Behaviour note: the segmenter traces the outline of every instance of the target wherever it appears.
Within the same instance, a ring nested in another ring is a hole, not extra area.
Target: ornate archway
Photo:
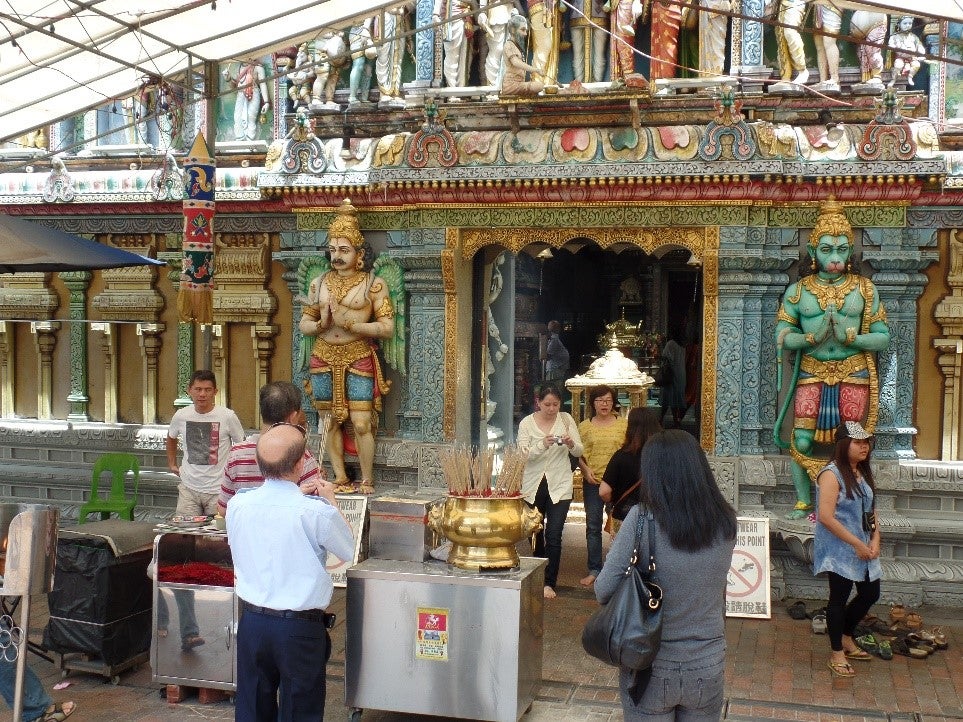
[[[566,228],[448,228],[446,235],[446,248],[442,254],[442,266],[445,295],[445,313],[444,434],[446,439],[453,439],[456,397],[456,361],[458,350],[457,330],[459,307],[456,289],[456,266],[458,260],[469,261],[481,250],[490,246],[499,246],[516,254],[530,244],[544,244],[558,250],[575,238],[591,240],[605,250],[619,244],[632,244],[651,255],[666,247],[684,247],[701,261],[703,266],[702,407],[713,411],[701,417],[700,439],[704,449],[711,453],[715,446],[715,422],[716,384],[715,361],[717,356],[718,276],[719,226],[700,227]]]

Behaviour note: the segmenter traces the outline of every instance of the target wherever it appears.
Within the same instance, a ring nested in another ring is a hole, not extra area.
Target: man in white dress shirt
[[[228,502],[227,531],[234,565],[236,593],[240,601],[241,616],[237,636],[237,667],[236,722],[302,722],[322,720],[325,701],[326,665],[331,646],[328,631],[334,620],[325,610],[332,597],[333,584],[324,564],[329,551],[342,560],[350,560],[355,552],[352,530],[338,508],[332,483],[320,481],[317,496],[304,496],[297,487],[304,463],[305,439],[303,427],[282,423],[261,434],[257,444],[257,462],[266,479],[261,487],[239,492]]]

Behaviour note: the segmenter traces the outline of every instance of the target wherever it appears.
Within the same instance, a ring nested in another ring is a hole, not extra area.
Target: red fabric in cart
[[[205,562],[188,562],[183,564],[161,566],[158,570],[158,581],[164,582],[214,586],[234,587],[234,574],[232,569]]]

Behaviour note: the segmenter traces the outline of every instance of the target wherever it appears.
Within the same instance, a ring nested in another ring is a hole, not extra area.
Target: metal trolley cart
[[[508,722],[515,722],[530,708],[541,680],[543,641],[543,607],[544,559],[522,558],[519,570],[482,574],[456,570],[441,562],[419,562],[370,559],[348,570],[345,695],[351,721],[359,721],[364,709]]]
[[[151,650],[152,684],[175,684],[223,690],[233,693],[236,687],[236,663],[234,641],[238,611],[234,587],[212,583],[203,583],[197,573],[192,576],[194,583],[178,581],[161,581],[165,568],[178,566],[188,569],[192,566],[211,565],[211,569],[222,572],[217,577],[232,577],[233,565],[226,535],[219,532],[168,532],[157,536],[154,549],[154,560],[158,579],[154,583],[154,632]]]
[[[151,582],[147,575],[154,532],[152,523],[111,519],[61,529],[57,546],[57,568],[53,589],[48,597],[49,620],[44,632],[44,647],[61,655],[61,670],[64,677],[71,671],[88,672],[104,676],[113,684],[117,684],[121,673],[148,661],[152,611]]]

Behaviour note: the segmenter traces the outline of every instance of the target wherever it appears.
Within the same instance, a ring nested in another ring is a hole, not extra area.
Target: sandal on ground
[[[71,716],[76,709],[76,705],[72,700],[61,704],[51,704],[45,711],[43,717],[40,718],[40,722],[61,722]]]
[[[914,611],[908,611],[902,623],[911,630],[920,630],[923,626],[923,620],[921,615]]]
[[[891,606],[889,613],[890,624],[893,625],[899,624],[905,618],[907,611],[904,605],[900,604],[895,604]]]
[[[797,601],[788,607],[787,610],[788,615],[793,619],[798,620],[803,620],[807,618],[807,611],[803,601]]]
[[[354,484],[349,481],[345,480],[343,481],[336,482],[334,491],[335,493],[348,494],[352,494],[357,492],[357,488],[355,484]]]
[[[914,648],[924,651],[928,655],[933,653],[936,649],[935,645],[924,639],[919,633],[912,632],[906,635],[905,640],[908,646]]]
[[[877,656],[884,660],[893,660],[893,653],[890,642],[886,640],[880,640],[878,646]]]
[[[184,638],[182,641],[182,650],[186,651],[205,644],[207,640],[197,635],[192,635]]]
[[[853,667],[848,662],[838,663],[831,660],[827,663],[834,677],[847,678],[854,677],[856,673]]]
[[[359,493],[366,495],[370,495],[374,494],[375,490],[373,483],[369,481],[362,481],[358,488]]]
[[[812,619],[812,630],[814,634],[823,634],[827,633],[827,622],[825,613],[817,612]]]
[[[923,659],[927,657],[927,653],[907,644],[906,640],[902,638],[897,638],[890,643],[892,651],[896,654],[917,659]]]
[[[932,638],[932,642],[938,650],[944,650],[948,648],[948,642],[946,636],[941,627],[935,627],[928,633]]]

